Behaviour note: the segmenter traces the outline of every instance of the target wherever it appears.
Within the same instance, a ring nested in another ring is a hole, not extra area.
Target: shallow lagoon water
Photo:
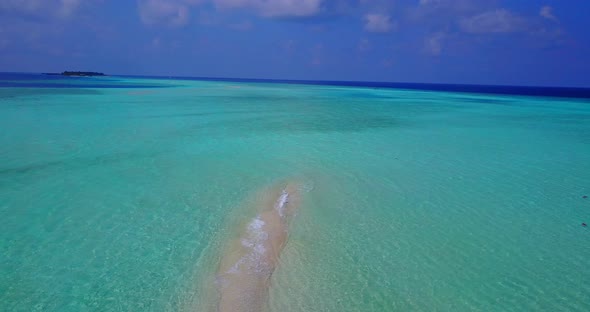
[[[589,100],[353,87],[240,82],[109,78],[56,81],[56,86],[6,86],[0,89],[0,222],[3,231],[0,243],[0,303],[8,311],[196,311],[215,305],[215,277],[224,248],[257,213],[251,198],[261,190],[294,179],[304,186],[297,212],[290,222],[288,239],[270,282],[267,309],[273,311],[586,311],[590,309],[590,232],[580,224],[590,221],[590,194],[590,104]]]

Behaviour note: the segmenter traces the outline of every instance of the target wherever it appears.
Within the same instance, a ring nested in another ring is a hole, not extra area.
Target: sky
[[[100,71],[109,74],[205,77],[367,81],[590,87],[590,1],[586,0],[349,0],[0,0],[0,72],[60,72],[64,70]]]

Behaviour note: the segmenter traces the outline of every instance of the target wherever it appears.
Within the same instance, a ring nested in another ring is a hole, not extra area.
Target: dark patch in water
[[[211,126],[238,131],[244,133],[255,131],[286,132],[292,133],[297,132],[359,132],[374,129],[383,129],[401,127],[405,123],[395,118],[380,116],[333,117],[323,116],[312,117],[308,116],[282,116],[281,115],[263,118],[257,117],[239,119],[207,124],[206,128]]]
[[[490,98],[468,97],[452,97],[452,100],[459,102],[467,103],[486,104],[491,104],[502,105],[511,106],[516,104],[519,103],[511,99],[494,98]]]
[[[172,79],[185,80],[217,81],[228,82],[263,83],[306,85],[323,86],[377,88],[378,89],[391,89],[427,91],[457,92],[475,94],[493,94],[533,96],[554,97],[577,98],[590,98],[590,88],[554,87],[509,86],[499,85],[481,85],[447,84],[412,83],[396,82],[371,82],[349,81],[324,81],[302,80],[281,80],[259,79],[220,78],[204,77],[171,77]],[[163,79],[163,77],[147,76],[143,78]]]
[[[145,118],[179,118],[198,117],[213,116],[217,115],[224,116],[228,115],[255,114],[264,112],[261,110],[255,111],[257,110],[250,110],[246,111],[237,111],[215,112],[190,113],[178,114],[171,114],[155,115],[151,115],[139,116]]]
[[[62,167],[66,170],[88,167],[106,163],[115,163],[147,156],[142,154],[126,152],[128,153],[118,153],[103,155],[98,155],[93,157],[77,158],[48,161],[40,163],[34,163],[26,165],[6,168],[0,168],[0,175],[28,174],[50,169]]]
[[[368,91],[362,92],[364,91],[357,91],[355,92],[349,92],[345,93],[347,98],[351,98],[372,99],[388,99],[392,100],[396,99],[400,99],[402,98],[391,95],[387,95]],[[342,94],[337,94],[337,96],[342,96]]]
[[[12,99],[20,97],[29,96],[56,95],[99,95],[103,93],[99,90],[93,89],[71,88],[5,88],[0,88],[0,99]]]
[[[76,77],[50,76],[37,74],[9,73],[0,73],[0,84],[18,81],[24,81],[28,83],[32,81],[37,81],[40,83],[49,83],[53,82],[66,85],[66,87],[72,87],[71,82],[81,82],[91,84],[100,84],[97,87],[121,87],[115,83],[121,78],[134,78],[138,80],[142,78],[207,81],[212,81],[252,83],[260,83],[259,86],[263,86],[268,83],[279,84],[311,85],[318,86],[355,87],[381,89],[428,91],[457,92],[475,94],[495,94],[532,96],[578,98],[590,99],[590,88],[539,87],[515,86],[473,85],[449,84],[433,84],[411,83],[340,81],[322,81],[288,80],[250,79],[226,78],[196,77],[168,77],[146,76],[110,76],[106,78],[100,77]],[[159,87],[156,85],[152,85],[148,83],[143,87]],[[107,86],[106,83],[115,82]]]
[[[55,83],[27,83],[5,82],[0,83],[0,87],[5,88],[48,88],[52,89],[73,88],[98,88],[121,89],[126,89],[149,88],[158,88],[163,87],[158,85],[136,84],[111,84],[103,83],[105,84],[91,83],[77,84]]]

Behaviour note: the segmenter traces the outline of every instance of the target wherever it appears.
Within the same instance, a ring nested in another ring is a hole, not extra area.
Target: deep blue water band
[[[550,87],[524,86],[481,85],[459,84],[406,83],[400,82],[372,82],[350,81],[331,81],[297,80],[252,79],[234,78],[186,77],[132,76],[108,76],[107,80],[101,77],[68,77],[51,75],[18,73],[0,73],[0,87],[62,88],[78,87],[97,88],[154,88],[162,86],[153,84],[130,84],[124,85],[113,83],[118,78],[153,79],[188,80],[222,81],[233,82],[294,84],[356,87],[398,89],[431,91],[513,95],[574,98],[590,99],[590,88]],[[80,79],[84,79],[83,86],[79,85]]]

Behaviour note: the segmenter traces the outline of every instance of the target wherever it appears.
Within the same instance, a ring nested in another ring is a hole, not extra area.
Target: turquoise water
[[[239,225],[256,216],[248,198],[270,186],[293,180],[304,186],[300,204],[289,228],[289,238],[270,281],[268,311],[590,311],[590,229],[580,225],[590,221],[590,189],[590,101],[584,100],[307,85],[102,78],[110,83],[139,88],[96,88],[86,88],[83,81],[75,88],[0,88],[0,267],[0,311],[199,311],[215,305],[215,277],[226,243],[240,233]]]

